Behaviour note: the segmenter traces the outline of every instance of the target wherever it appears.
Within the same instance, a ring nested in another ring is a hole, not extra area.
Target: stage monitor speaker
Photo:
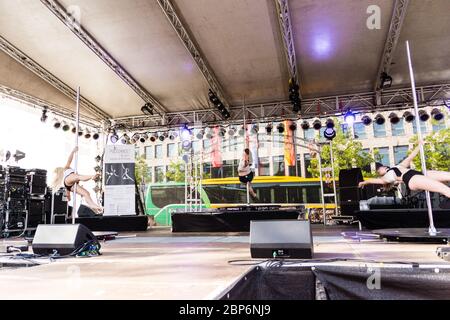
[[[71,254],[82,247],[85,244],[90,241],[97,242],[97,240],[93,233],[83,225],[78,224],[76,225],[39,225],[36,231],[32,244],[34,254],[43,255],[50,255],[56,252],[61,256],[66,256]]]
[[[270,221],[251,221],[250,230],[250,245],[252,258],[265,258],[270,259],[275,258],[298,259],[311,259],[313,256],[313,242],[310,221],[292,220],[272,220]]]
[[[340,170],[339,177],[339,186],[340,188],[353,187],[357,187],[360,182],[364,181],[363,178],[362,172],[360,168],[354,168],[352,169]]]
[[[78,211],[78,217],[81,218],[95,217],[97,216],[94,211],[90,208],[84,205],[80,205]]]

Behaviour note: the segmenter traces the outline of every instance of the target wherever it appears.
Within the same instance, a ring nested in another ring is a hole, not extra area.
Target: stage
[[[54,261],[38,260],[43,265],[26,268],[11,265],[18,262],[0,256],[0,284],[0,299],[173,299],[217,299],[253,266],[245,265],[229,265],[228,260],[246,260],[250,258],[247,233],[172,234],[169,228],[155,228],[146,232],[134,234],[120,234],[120,238],[102,244],[102,256],[82,259],[72,258]],[[435,252],[440,245],[387,243],[379,240],[361,241],[345,239],[341,236],[342,231],[349,233],[358,231],[353,227],[326,227],[313,225],[315,259],[356,259],[367,262],[340,262],[348,265],[361,266],[373,261],[386,262],[415,262],[423,264],[434,264],[450,267],[450,264],[438,258]]]

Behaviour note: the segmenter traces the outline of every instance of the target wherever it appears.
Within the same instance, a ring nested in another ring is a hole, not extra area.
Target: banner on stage
[[[105,193],[104,196],[104,216],[136,215],[135,200],[135,148],[131,145],[121,145],[119,146],[107,146],[105,151],[104,164]]]

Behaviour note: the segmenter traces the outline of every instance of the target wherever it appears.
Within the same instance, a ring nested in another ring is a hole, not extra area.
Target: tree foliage
[[[448,129],[443,129],[430,135],[424,139],[425,143],[424,147],[426,162],[427,170],[450,171],[450,128],[446,128]],[[422,170],[420,156],[418,156],[413,161],[414,165],[417,170]],[[418,137],[417,135],[411,139],[411,142],[417,147]]]
[[[364,176],[372,176],[371,170],[365,171],[364,169],[369,168],[374,161],[374,157],[370,154],[364,151],[362,143],[354,138],[351,134],[342,130],[342,126],[335,120],[336,126],[336,137],[332,142],[334,160],[335,172],[337,178],[340,170],[358,167],[359,168],[363,168],[363,172]],[[324,145],[322,148],[322,168],[331,167],[331,160],[330,145]],[[320,177],[318,155],[311,159],[311,164],[308,170],[314,177]]]
[[[172,182],[185,182],[185,162],[181,160],[173,162],[169,165],[167,172],[166,173],[167,181]],[[203,172],[202,175],[202,179],[208,179],[211,177],[210,174]],[[199,165],[198,172],[201,172],[201,169]]]
[[[135,177],[138,184],[139,185],[143,184],[142,183],[146,184],[151,182],[151,178],[149,175],[149,169],[144,156],[141,156],[136,158],[135,167]]]

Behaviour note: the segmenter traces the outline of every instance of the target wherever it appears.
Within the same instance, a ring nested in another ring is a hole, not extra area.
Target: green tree
[[[136,158],[135,167],[135,177],[138,184],[139,185],[143,184],[142,183],[146,184],[151,182],[151,178],[149,175],[149,170],[148,166],[146,162],[145,156],[141,156]]]
[[[363,150],[363,146],[361,142],[357,140],[355,140],[351,134],[343,132],[342,127],[335,118],[336,130],[336,137],[332,142],[334,160],[335,172],[337,178],[340,170],[354,168],[354,167],[363,168],[363,172],[365,177],[373,176],[372,172],[364,170],[364,168],[370,167],[370,166],[374,161],[374,157]],[[322,168],[331,167],[331,162],[330,145],[327,144],[322,146]],[[314,177],[320,177],[318,155],[311,160],[311,164],[308,170]],[[375,156],[377,156],[377,152],[375,152]]]
[[[425,138],[425,143],[424,147],[426,162],[427,169],[429,170],[450,171],[450,128],[446,128],[434,133]],[[418,156],[413,161],[414,165],[417,170],[422,170],[420,156]],[[410,140],[416,148],[419,137],[417,135]]]
[[[180,160],[172,162],[171,163],[168,167],[168,171],[166,173],[167,181],[172,182],[185,182],[185,165],[184,161]],[[210,174],[203,172],[202,177],[204,179],[208,179],[211,177]],[[201,171],[200,166],[197,170]]]

